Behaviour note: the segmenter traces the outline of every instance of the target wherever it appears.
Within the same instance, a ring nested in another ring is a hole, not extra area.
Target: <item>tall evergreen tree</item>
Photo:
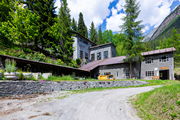
[[[66,63],[70,62],[71,58],[73,54],[73,41],[71,31],[71,22],[70,11],[68,7],[67,0],[62,0],[60,9],[59,10],[58,18],[57,19],[57,23],[55,23],[52,27],[49,32],[55,39],[53,44],[52,45],[53,49],[56,54],[60,58]]]
[[[141,55],[141,46],[140,40],[142,37],[141,31],[142,27],[141,24],[140,26],[141,21],[137,21],[137,18],[140,12],[139,8],[139,4],[135,1],[137,0],[126,0],[125,9],[126,16],[124,18],[124,25],[122,26],[123,28],[124,33],[127,35],[127,39],[125,41],[125,47],[127,50],[127,57],[126,61],[129,62],[130,66],[129,65],[130,72],[130,76],[128,77],[132,78],[132,65],[134,61],[141,60],[142,56]]]
[[[98,32],[98,44],[102,44],[103,43],[103,39],[101,26],[100,25]]]
[[[97,32],[95,28],[93,21],[91,24],[90,31],[90,40],[91,40],[96,43],[97,43],[98,39]]]
[[[11,18],[9,14],[14,8],[14,0],[1,0],[0,3],[0,27],[2,27],[2,22],[6,22],[11,20]],[[1,32],[3,31],[0,31],[0,44],[3,44],[5,46],[10,47],[12,44],[9,39],[5,36],[6,35]]]
[[[73,17],[72,22],[72,29],[73,31],[77,31],[77,23]]]
[[[86,37],[88,37],[88,31],[86,26],[84,22],[83,14],[80,12],[79,16],[78,25],[78,32],[82,35]]]
[[[39,17],[26,8],[25,8],[17,2],[16,1],[15,7],[14,5],[15,11],[10,11],[9,16],[13,19],[9,20],[5,21],[7,22],[2,22],[0,29],[0,30],[5,36],[9,40],[16,45],[20,46],[21,47],[27,47],[28,45],[29,44],[34,43],[34,38],[38,36],[39,30],[38,24],[37,22],[39,19]]]
[[[41,49],[41,53],[42,52],[48,47],[49,47],[49,43],[52,42],[53,38],[50,37],[48,31],[49,28],[54,24],[56,15],[55,12],[56,7],[54,7],[55,1],[53,0],[24,0],[23,3],[26,4],[27,8],[33,12],[33,13],[37,14],[40,18],[38,22],[38,26],[40,27],[39,35],[35,38],[34,37],[35,41],[35,47],[37,47]]]

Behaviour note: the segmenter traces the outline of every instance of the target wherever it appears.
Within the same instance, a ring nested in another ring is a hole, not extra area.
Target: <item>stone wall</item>
[[[55,91],[70,90],[78,90],[90,88],[97,88],[114,87],[118,87],[135,86],[140,85],[147,84],[147,82],[141,81],[68,81],[56,82],[42,81],[38,82],[30,81],[4,81],[0,82],[0,96],[20,95],[30,94],[41,93],[47,93]]]

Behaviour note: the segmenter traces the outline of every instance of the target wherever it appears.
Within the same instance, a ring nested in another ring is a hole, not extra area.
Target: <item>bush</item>
[[[52,76],[48,77],[47,81],[48,80],[51,81],[56,81],[69,80],[74,80],[74,78],[72,76],[68,75],[66,76]]]
[[[13,60],[6,59],[5,62],[5,71],[8,72],[15,72],[16,70],[16,62]]]

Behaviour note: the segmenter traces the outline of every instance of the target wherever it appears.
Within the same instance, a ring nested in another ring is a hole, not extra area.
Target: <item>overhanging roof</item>
[[[117,56],[119,57],[114,57],[107,59],[102,60],[94,61],[82,66],[83,67],[78,68],[82,70],[90,71],[96,68],[97,67],[105,65],[109,65],[116,64],[124,63],[124,61],[126,58],[126,56]],[[151,55],[161,54],[171,52],[177,51],[176,50],[173,46],[172,48],[168,48],[157,50],[156,50],[145,52],[142,53],[142,56],[146,56]]]

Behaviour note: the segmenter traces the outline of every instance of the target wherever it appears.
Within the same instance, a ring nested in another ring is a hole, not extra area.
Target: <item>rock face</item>
[[[167,16],[157,29],[153,32],[152,33],[154,34],[149,33],[151,34],[149,36],[145,37],[147,39],[144,39],[144,42],[151,40],[155,40],[159,35],[160,37],[161,32],[162,34],[174,19],[175,20],[180,14],[180,4],[176,9]],[[179,22],[179,18],[178,21],[176,22]]]
[[[30,81],[3,81],[5,82],[0,82],[0,96],[1,96],[20,95],[40,93],[47,93],[55,91],[70,90],[78,90],[90,88],[102,88],[115,87],[119,87],[134,86],[147,84],[147,82],[141,81],[68,81],[56,82],[42,81],[38,82]]]

